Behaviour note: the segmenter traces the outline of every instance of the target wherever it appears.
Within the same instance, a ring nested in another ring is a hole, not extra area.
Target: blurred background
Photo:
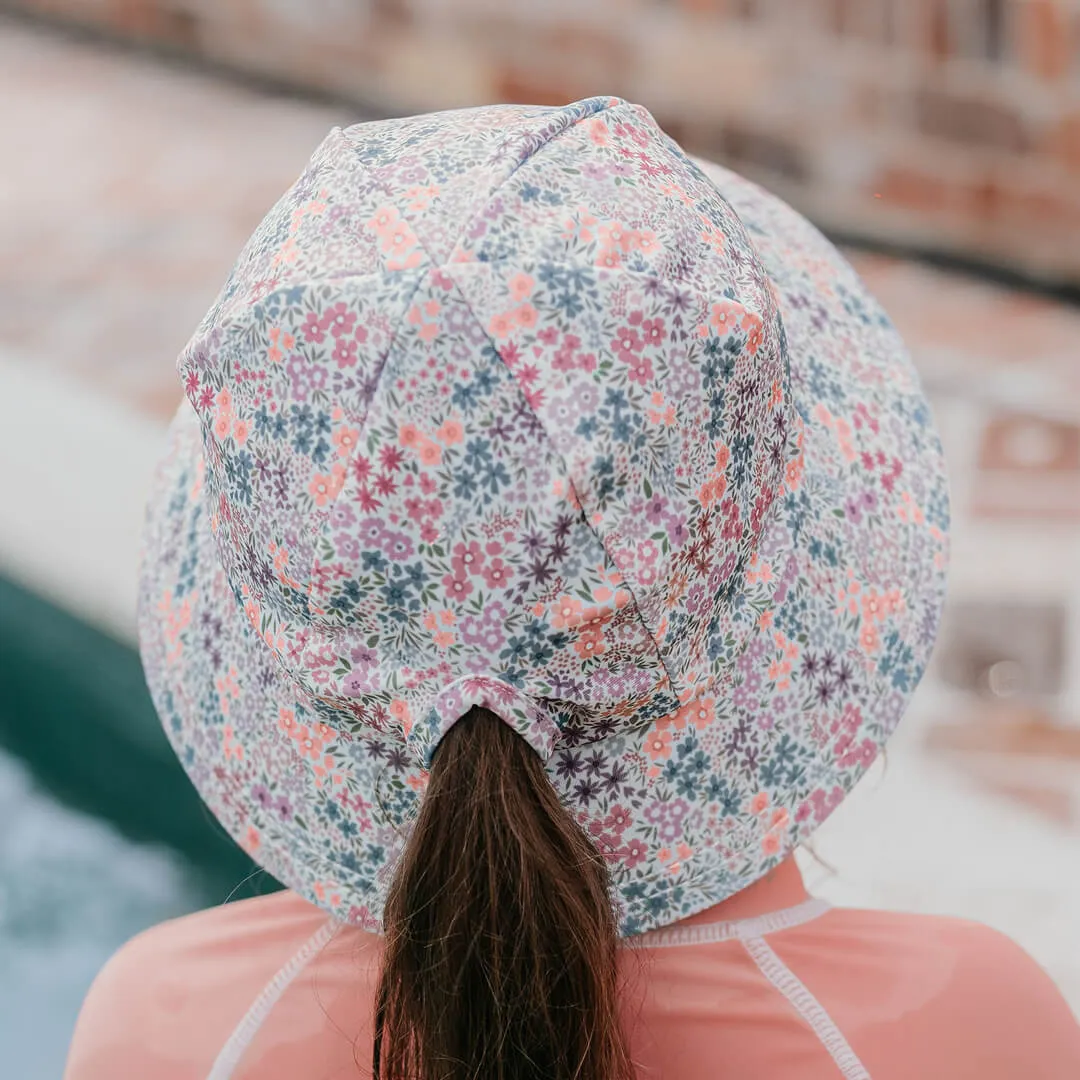
[[[242,242],[333,124],[501,100],[557,103],[610,92],[644,103],[688,150],[723,161],[784,196],[841,243],[907,338],[932,398],[949,457],[956,523],[951,597],[934,666],[888,755],[823,829],[804,865],[814,890],[838,902],[939,912],[983,920],[1014,936],[1047,967],[1080,1010],[1080,15],[1080,0],[281,0],[8,0],[0,3],[0,898],[0,1043],[5,1077],[59,1077],[77,1007],[97,968],[120,943],[153,921],[274,886],[214,826],[173,760],[151,710],[133,649],[135,574],[142,501],[166,423],[181,397],[173,360],[222,283]]]

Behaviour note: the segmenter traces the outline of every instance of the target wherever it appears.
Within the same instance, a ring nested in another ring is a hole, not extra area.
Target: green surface
[[[27,764],[37,782],[64,803],[110,822],[131,839],[165,844],[182,854],[207,880],[208,894],[235,897],[267,892],[279,886],[230,840],[201,801],[173,753],[160,726],[144,682],[139,659],[134,649],[91,627],[7,579],[0,577],[0,745]]]

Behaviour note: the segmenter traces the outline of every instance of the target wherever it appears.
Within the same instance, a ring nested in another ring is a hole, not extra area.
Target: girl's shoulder
[[[154,926],[130,940],[105,964],[88,993],[77,1021],[64,1080],[100,1080],[119,1075],[145,1075],[164,1080],[195,1075],[204,1064],[207,1070],[237,1024],[263,989],[305,944],[319,938],[329,922],[328,915],[291,892],[285,891],[204,910]],[[344,933],[353,949],[355,939],[369,937],[351,929]]]

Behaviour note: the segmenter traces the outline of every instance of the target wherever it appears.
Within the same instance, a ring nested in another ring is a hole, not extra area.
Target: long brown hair
[[[373,1063],[375,1080],[632,1080],[634,1072],[620,1024],[616,962],[618,939],[604,860],[561,805],[537,753],[492,712],[476,706],[450,729],[436,751],[423,803],[390,890],[384,913],[385,954],[376,1006]]]

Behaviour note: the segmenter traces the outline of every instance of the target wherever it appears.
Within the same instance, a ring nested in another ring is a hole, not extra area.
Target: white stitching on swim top
[[[788,1001],[808,1025],[835,1062],[845,1080],[873,1080],[825,1008],[763,938],[754,937],[743,941],[744,946],[764,976]]]
[[[756,917],[741,920],[664,928],[648,932],[626,942],[633,947],[648,948],[661,948],[712,943],[733,940],[743,941],[804,924],[818,918],[831,908],[826,901],[812,898],[794,907],[780,910]]]
[[[276,1003],[313,958],[330,940],[341,924],[332,918],[321,927],[269,981],[232,1033],[216,1059],[207,1080],[229,1080]],[[661,948],[735,940],[747,942],[767,934],[807,923],[828,911],[830,905],[823,900],[811,899],[799,905],[750,919],[653,930],[625,943],[635,948]],[[850,1080],[868,1080],[866,1073],[850,1073]],[[817,1006],[828,1022],[832,1023],[822,1008]],[[843,1036],[835,1032],[845,1047]],[[845,1080],[849,1080],[849,1074],[844,1072]],[[763,967],[763,973],[773,981]]]
[[[274,1006],[288,987],[322,948],[328,943],[341,924],[337,920],[331,919],[306,941],[306,942],[266,985],[235,1029],[220,1052],[206,1080],[229,1080],[240,1061]]]

